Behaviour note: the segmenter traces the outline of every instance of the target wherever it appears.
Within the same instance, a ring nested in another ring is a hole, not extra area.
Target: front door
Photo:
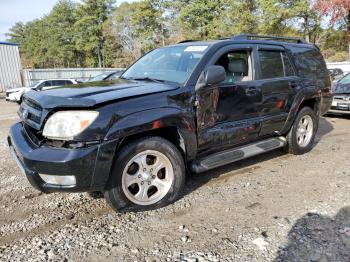
[[[220,150],[251,141],[257,138],[260,130],[260,124],[258,112],[258,108],[261,103],[261,91],[257,85],[255,80],[255,76],[253,52],[253,46],[247,46],[231,45],[233,46],[223,48],[214,55],[208,65],[219,65],[224,67],[226,71],[226,78],[224,82],[216,85],[202,87],[196,91],[197,103],[197,118],[198,144],[200,152],[207,151],[213,151]]]

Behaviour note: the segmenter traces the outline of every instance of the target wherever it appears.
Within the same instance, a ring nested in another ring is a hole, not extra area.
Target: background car
[[[23,94],[31,90],[35,90],[40,91],[49,89],[65,85],[71,84],[75,84],[80,83],[76,80],[72,79],[50,79],[48,80],[41,80],[32,84],[31,86],[27,87],[22,87],[18,88],[10,89],[6,91],[6,100],[20,103],[22,99]]]
[[[122,70],[118,70],[120,71],[116,71],[104,73],[98,75],[87,81],[88,82],[94,82],[99,81],[112,80],[117,79],[122,75],[124,71]]]
[[[332,79],[332,81],[336,82],[344,77],[344,73],[342,69],[338,68],[333,68],[335,69],[329,69],[329,72]]]
[[[334,96],[331,108],[328,112],[328,113],[335,114],[350,114],[350,73],[348,73],[334,85],[333,92]]]

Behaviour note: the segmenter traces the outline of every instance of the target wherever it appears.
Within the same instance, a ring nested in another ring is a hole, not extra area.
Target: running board
[[[191,165],[192,172],[199,173],[221,166],[244,159],[260,154],[279,148],[283,147],[287,144],[286,137],[278,137],[276,138],[272,138],[254,143],[244,146],[224,151],[211,155],[205,158],[194,161]]]

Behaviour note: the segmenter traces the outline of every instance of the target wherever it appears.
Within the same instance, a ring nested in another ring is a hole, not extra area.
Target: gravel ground
[[[350,117],[329,117],[321,119],[320,128],[313,151],[303,156],[287,155],[278,150],[199,175],[192,175],[187,180],[185,193],[181,199],[174,204],[156,211],[137,213],[117,214],[110,209],[103,199],[93,200],[86,194],[42,194],[31,187],[10,156],[5,140],[10,126],[16,119],[17,105],[0,100],[0,261],[185,261],[350,261],[350,138]]]

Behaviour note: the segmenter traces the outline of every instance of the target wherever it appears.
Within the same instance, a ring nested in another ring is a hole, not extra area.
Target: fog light
[[[39,174],[40,177],[48,184],[66,186],[75,186],[76,184],[76,180],[75,176],[57,176],[53,175]]]

